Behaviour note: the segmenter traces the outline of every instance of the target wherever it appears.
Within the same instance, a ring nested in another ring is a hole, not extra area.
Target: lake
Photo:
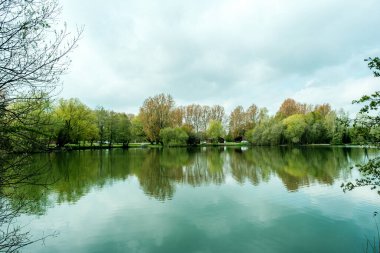
[[[319,147],[255,147],[251,148],[188,148],[79,151],[35,155],[35,166],[48,166],[51,183],[48,188],[23,189],[34,202],[27,215],[20,216],[20,222],[26,225],[35,238],[48,234],[58,233],[56,237],[50,237],[43,243],[35,243],[25,248],[24,252],[161,252],[165,253],[194,252],[363,252],[367,238],[372,240],[376,233],[376,227],[373,211],[379,211],[380,195],[364,187],[344,194],[340,187],[341,183],[358,176],[358,171],[349,169],[352,165],[364,162],[380,153],[377,149]]]

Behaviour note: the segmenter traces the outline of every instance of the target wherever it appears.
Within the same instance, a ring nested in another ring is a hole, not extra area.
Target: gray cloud
[[[113,0],[106,4],[102,1],[84,1],[66,0],[63,4],[63,18],[71,25],[85,25],[85,31],[79,46],[72,55],[73,63],[69,72],[64,78],[63,97],[77,97],[92,107],[98,104],[117,110],[136,112],[145,98],[163,92],[172,94],[178,104],[199,103],[224,105],[228,111],[239,104],[246,106],[252,103],[268,107],[273,113],[285,98],[292,97],[308,102],[318,103],[329,102],[335,107],[344,107],[354,111],[349,105],[354,97],[376,89],[375,81],[367,81],[368,85],[363,88],[360,83],[371,74],[362,59],[380,54],[378,28],[380,24],[379,12],[380,2],[375,0],[361,1],[347,0],[306,2],[301,0],[286,1],[274,0],[264,1],[260,0],[184,1]],[[344,92],[355,87],[355,92]],[[324,94],[326,90],[337,94]]]

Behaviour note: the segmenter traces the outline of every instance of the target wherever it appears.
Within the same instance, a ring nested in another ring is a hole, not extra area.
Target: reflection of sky
[[[32,220],[30,228],[37,235],[59,230],[60,236],[46,240],[46,246],[34,245],[27,249],[33,252],[306,252],[359,252],[364,243],[364,235],[373,236],[374,226],[371,214],[379,207],[380,199],[375,197],[376,193],[360,190],[345,194],[341,191],[338,181],[331,186],[312,184],[308,187],[303,187],[294,192],[288,192],[279,178],[273,177],[266,183],[254,186],[249,183],[237,184],[230,176],[226,176],[226,184],[195,187],[184,184],[177,185],[173,200],[159,201],[144,194],[136,177],[130,177],[124,181],[115,182],[101,189],[93,189],[74,204],[62,204],[48,210],[46,215]]]

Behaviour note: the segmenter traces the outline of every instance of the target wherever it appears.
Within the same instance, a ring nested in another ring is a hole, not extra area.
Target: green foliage
[[[206,132],[207,137],[214,143],[218,142],[219,139],[224,137],[225,133],[224,129],[221,122],[220,121],[212,120],[211,120],[209,124],[209,126]]]
[[[279,122],[276,122],[269,127],[271,128],[268,128],[269,133],[267,138],[270,145],[278,145],[282,143],[284,138],[284,126],[283,124]]]
[[[109,111],[104,109],[105,108],[99,107],[95,112],[97,124],[98,138],[100,146],[105,145],[106,141],[109,146],[116,142],[121,143],[126,147],[132,138],[132,124],[128,116],[124,113],[117,113],[113,111]]]
[[[250,130],[246,133],[245,138],[250,142],[255,145],[277,145],[282,144],[283,140],[284,125],[280,122],[275,119],[276,118],[271,118],[270,120],[264,121],[253,129]]]
[[[36,135],[41,130],[46,135],[37,137],[43,139],[46,146],[55,141],[61,148],[68,144],[76,144],[80,145],[84,142],[89,142],[93,147],[93,143],[110,146],[118,143],[126,147],[131,142],[142,142],[147,141],[159,143],[163,141],[160,134],[161,129],[179,127],[187,134],[187,145],[193,145],[198,144],[203,140],[214,142],[225,140],[230,141],[239,141],[245,139],[255,145],[307,144],[322,143],[344,144],[353,142],[359,144],[376,142],[380,136],[380,128],[375,125],[369,129],[370,118],[361,113],[353,127],[347,113],[343,111],[338,112],[332,111],[328,104],[314,106],[305,104],[301,104],[289,99],[284,102],[281,109],[284,113],[270,117],[266,108],[259,108],[253,104],[246,111],[241,107],[237,107],[233,112],[229,121],[223,121],[229,125],[229,130],[227,136],[220,120],[224,113],[223,108],[216,106],[212,107],[192,105],[185,107],[174,107],[174,102],[170,96],[161,94],[152,98],[147,99],[137,116],[114,112],[100,107],[92,110],[77,99],[60,100],[57,104],[45,103],[44,109],[37,109],[29,114],[36,118],[42,119],[35,129]],[[12,105],[22,108],[22,103]],[[212,115],[213,107],[217,112]],[[50,123],[43,125],[43,120]],[[285,113],[291,114],[284,118]],[[198,132],[194,127],[198,125]]]
[[[171,117],[174,110],[174,100],[170,95],[160,94],[154,97],[150,97],[144,101],[143,105],[140,109],[140,119],[142,123],[145,134],[150,142],[159,142],[160,140],[159,133],[160,135],[160,130],[166,127],[171,127],[173,124]]]
[[[370,95],[366,95],[357,100],[353,101],[353,103],[360,103],[365,105],[361,109],[359,115],[355,120],[354,127],[356,139],[360,138],[359,141],[362,141],[367,144],[369,139],[374,145],[379,145],[380,141],[379,137],[380,117],[378,110],[380,106],[380,92],[378,91]],[[357,179],[353,182],[345,183],[341,185],[344,191],[353,189],[357,187],[370,186],[373,191],[379,187],[380,187],[380,156],[370,160],[366,163],[356,165],[361,174],[361,178]],[[380,77],[380,59],[376,57],[368,59],[369,63],[368,66],[373,72],[375,77]],[[378,191],[378,192],[380,196],[380,191]]]
[[[82,103],[77,99],[69,99],[67,100],[61,99],[55,109],[54,116],[56,117],[58,137],[57,135],[57,142],[58,146],[62,147],[68,143],[77,143],[82,140],[92,140],[98,138],[98,129],[96,125],[96,117],[94,113],[87,106]]]
[[[338,114],[333,125],[332,138],[331,143],[334,144],[346,144],[351,143],[350,126],[350,120],[347,113],[342,110],[338,112]]]
[[[183,124],[181,128],[187,133],[188,137],[187,144],[192,145],[200,144],[200,137],[198,132],[198,134],[196,133],[195,132],[193,128],[190,124]]]
[[[361,178],[355,180],[355,182],[349,182],[345,184],[341,184],[344,191],[351,190],[357,187],[368,186],[370,186],[373,191],[379,187],[380,187],[380,157],[376,157],[378,158],[370,159],[367,163],[363,164],[358,164],[357,167],[358,169],[361,173]],[[378,194],[380,195],[380,190],[377,190]]]
[[[335,111],[331,111],[325,116],[323,121],[322,121],[325,128],[327,130],[326,135],[327,140],[331,143],[332,143],[333,136],[334,136],[337,119],[337,116]]]
[[[246,131],[245,127],[246,123],[246,112],[245,112],[243,107],[241,106],[237,106],[231,113],[229,123],[229,134],[233,137],[231,138],[236,139],[244,135],[245,131]]]
[[[30,153],[44,150],[49,143],[54,132],[51,127],[54,122],[51,117],[50,108],[50,98],[59,84],[60,75],[65,72],[70,62],[68,55],[76,45],[78,37],[72,37],[67,29],[54,30],[51,26],[55,25],[59,19],[60,9],[58,1],[54,0],[13,0],[11,1],[0,1],[0,14],[1,18],[0,27],[0,154],[0,236],[0,252],[19,252],[25,246],[46,238],[31,237],[28,231],[24,231],[25,225],[15,219],[33,202],[24,200],[22,196],[12,191],[23,185],[34,186],[38,175],[43,173],[42,168],[33,168],[23,165],[31,165]],[[10,205],[10,198],[17,199],[15,207]],[[11,191],[4,191],[8,184]]]
[[[160,137],[163,143],[163,145],[168,146],[180,145],[184,145],[186,144],[189,137],[185,130],[181,128],[177,127],[178,128],[172,128],[168,127],[168,128],[161,129],[160,133]]]
[[[357,134],[360,134],[361,138],[364,142],[379,143],[378,135],[376,134],[377,130],[380,125],[380,114],[378,113],[378,109],[380,105],[380,93],[378,91],[368,96],[367,95],[363,96],[358,100],[354,100],[353,103],[357,103],[364,104],[354,122],[354,126],[357,130]]]
[[[124,113],[120,113],[118,114],[117,115],[117,119],[115,129],[116,127],[116,134],[114,139],[116,143],[121,143],[124,145],[122,146],[127,146],[130,141],[131,141],[132,137],[131,126],[131,122],[128,116]]]
[[[99,136],[98,140],[101,146],[107,139],[106,129],[108,114],[109,112],[104,109],[103,107],[100,107],[95,110],[96,120]]]
[[[307,126],[305,115],[299,114],[295,114],[291,116],[290,116],[284,120],[283,121],[284,127],[285,125],[284,135],[288,142],[293,144],[297,144],[301,143],[302,138],[306,130]]]
[[[139,116],[136,116],[132,118],[131,123],[131,130],[132,140],[135,142],[140,142],[145,141],[146,137],[146,136],[143,129],[143,125],[141,120]]]
[[[15,152],[22,152],[29,151],[31,152],[45,150],[50,142],[54,135],[54,123],[51,111],[52,109],[52,105],[50,100],[45,93],[36,95],[31,100],[27,99],[21,99],[12,104],[8,109],[22,114],[22,121],[12,121],[9,125],[6,136],[3,133],[3,137],[7,136],[8,145],[9,144]]]
[[[347,115],[347,124],[341,126],[337,123],[338,119],[335,111],[332,111],[329,104],[325,104],[313,106],[311,105],[298,103],[292,99],[286,99],[277,113],[274,117],[264,117],[256,123],[254,127],[248,130],[245,134],[245,138],[254,145],[258,145],[305,144],[310,144],[333,143],[340,144],[349,140],[349,121]]]
[[[373,73],[375,77],[380,77],[380,58],[378,57],[373,58],[369,57],[368,59],[365,59],[365,61],[368,61],[368,65],[369,69],[373,70]]]
[[[325,117],[322,113],[317,110],[315,110],[305,115],[305,117],[307,125],[305,132],[304,138],[304,142],[308,144],[323,143],[329,143],[330,141],[329,135],[329,131],[325,122]]]
[[[237,141],[241,140],[245,135],[247,131],[253,128],[259,124],[264,120],[266,120],[268,116],[267,114],[268,112],[266,108],[259,108],[254,104],[253,104],[245,110],[242,106],[238,106],[232,111],[230,115],[228,129],[229,127],[228,139],[232,141]]]
[[[185,107],[174,107],[174,102],[170,95],[161,94],[154,97],[148,98],[140,109],[140,113],[136,116],[107,110],[102,107],[92,110],[75,99],[61,100],[55,108],[52,121],[55,126],[50,132],[54,133],[51,139],[56,139],[59,146],[63,146],[68,143],[74,144],[86,141],[90,142],[92,147],[93,142],[98,142],[100,146],[105,145],[111,146],[116,143],[122,143],[125,147],[130,142],[143,142],[147,140],[152,143],[157,143],[163,142],[160,133],[163,128],[182,128],[187,135],[187,145],[193,145],[198,144],[202,141],[207,140],[215,143],[222,140],[233,141],[239,141],[245,139],[256,145],[306,144],[321,143],[330,143],[339,144],[352,142],[362,143],[380,136],[380,132],[378,128],[368,131],[362,139],[358,133],[364,129],[357,124],[356,128],[352,128],[347,113],[332,111],[328,104],[314,106],[295,102],[294,100],[288,99],[282,105],[281,114],[270,117],[266,108],[259,108],[254,104],[245,110],[241,107],[237,107],[231,114],[229,121],[223,121],[228,124],[229,128],[227,136],[222,123],[224,111],[223,107],[215,106],[211,108],[207,106],[192,105]],[[290,113],[288,117],[283,116]]]
[[[352,101],[355,104],[361,104],[363,105],[359,112],[358,117],[354,120],[355,136],[361,137],[356,141],[358,142],[378,144],[380,141],[378,131],[380,124],[380,115],[378,111],[380,104],[380,92],[377,91],[370,95],[363,95],[360,99]],[[379,56],[374,58],[369,58],[364,61],[368,61],[368,67],[372,70],[375,77],[380,77],[380,60]]]

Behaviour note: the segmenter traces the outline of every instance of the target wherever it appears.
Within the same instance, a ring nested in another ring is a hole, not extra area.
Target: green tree
[[[102,106],[99,106],[95,111],[97,126],[98,129],[99,143],[101,147],[105,142],[107,138],[106,132],[106,128],[108,113]]]
[[[168,127],[168,128],[161,129],[160,133],[160,137],[163,143],[163,145],[167,146],[180,145],[184,145],[186,144],[189,137],[185,130],[179,127],[173,128]]]
[[[237,106],[231,113],[229,119],[229,132],[233,139],[242,139],[242,136],[244,136],[246,128],[245,129],[246,123],[246,114],[243,107],[241,106]]]
[[[200,139],[198,135],[195,132],[192,126],[188,124],[183,124],[181,128],[185,131],[188,136],[187,143],[187,144],[192,145],[198,144],[200,143]]]
[[[229,135],[234,141],[242,140],[248,130],[252,129],[258,124],[266,118],[267,114],[267,108],[259,108],[254,104],[253,104],[245,110],[242,106],[236,107],[231,113],[229,119]]]
[[[53,27],[57,24],[60,8],[56,0],[13,0],[11,1],[0,1],[0,82],[0,186],[2,190],[0,198],[0,230],[1,236],[0,249],[5,252],[14,252],[32,242],[27,232],[23,232],[13,221],[21,209],[17,208],[13,210],[4,202],[4,196],[11,197],[3,190],[9,185],[14,189],[23,184],[34,184],[36,177],[42,170],[22,169],[25,163],[29,163],[31,149],[39,146],[36,142],[31,146],[27,145],[31,136],[35,141],[46,140],[36,130],[41,130],[35,124],[40,124],[43,117],[36,121],[32,120],[32,115],[36,115],[39,111],[34,105],[45,103],[41,101],[49,97],[59,83],[59,78],[69,65],[68,53],[75,47],[78,37],[69,38],[69,34],[66,29],[55,31]],[[26,204],[21,200],[18,207]],[[23,105],[17,105],[20,101]],[[12,152],[17,151],[17,155]]]
[[[28,101],[18,100],[9,107],[9,109],[19,111],[25,111],[26,113],[23,117],[23,121],[13,121],[10,126],[14,132],[9,137],[9,143],[18,143],[18,145],[13,147],[13,150],[17,152],[23,152],[27,151],[32,152],[46,150],[49,144],[54,137],[54,123],[52,115],[52,104],[49,98],[45,94],[35,95],[36,100]]]
[[[113,111],[107,111],[106,117],[105,128],[106,136],[106,140],[107,142],[109,147],[111,147],[116,138],[117,132],[117,114]]]
[[[161,129],[172,126],[171,115],[175,106],[173,98],[170,95],[160,94],[153,97],[150,97],[144,101],[143,105],[140,109],[140,113],[139,116],[142,123],[144,131],[149,142],[160,142],[160,138],[159,134]]]
[[[359,113],[361,117],[358,117],[355,121],[354,125],[360,124],[370,132],[375,133],[372,137],[375,144],[379,146],[380,139],[377,139],[378,134],[375,134],[378,130],[380,126],[380,115],[379,111],[380,103],[380,92],[376,91],[374,94],[368,95],[363,96],[358,100],[353,101],[353,103],[364,104]],[[344,191],[353,189],[357,187],[368,186],[373,190],[376,190],[380,196],[380,190],[377,190],[379,186],[380,188],[380,157],[378,157],[369,160],[366,164],[357,164],[358,169],[361,173],[361,178],[357,179],[353,182],[342,183],[342,187]],[[374,58],[369,58],[365,61],[368,61],[368,67],[372,70],[375,77],[380,77],[380,58],[376,57]]]
[[[209,124],[209,126],[206,133],[208,138],[214,143],[218,142],[218,140],[224,137],[225,133],[222,123],[219,121],[211,120]]]
[[[315,110],[306,114],[305,118],[307,125],[305,132],[305,134],[304,143],[308,144],[317,143],[329,143],[332,141],[331,140],[328,135],[328,131],[324,122],[325,118],[328,113],[329,112],[322,111],[320,110],[318,106],[317,106]]]
[[[122,143],[123,147],[128,147],[128,145],[132,138],[131,126],[131,122],[128,116],[124,113],[118,113],[117,116],[116,130],[116,134],[115,141],[119,143]]]
[[[96,123],[96,117],[94,113],[85,105],[78,100],[80,99],[60,99],[58,105],[55,110],[55,116],[59,125],[57,139],[57,145],[61,147],[68,143],[79,143],[79,141],[83,141],[96,139],[98,135],[98,131]]]
[[[146,136],[144,132],[143,125],[139,116],[133,116],[131,120],[131,130],[132,140],[135,142],[139,142],[144,141],[146,140]]]
[[[274,117],[271,118],[263,121],[262,121],[258,124],[252,129],[246,132],[245,138],[250,142],[255,145],[278,145],[283,143],[284,136],[284,126],[281,121],[279,121]]]
[[[259,112],[260,114],[260,109],[254,104],[252,104],[246,111],[246,120],[245,131],[252,129],[257,125],[260,118]]]
[[[223,121],[225,117],[225,111],[223,106],[217,105],[215,105],[211,107],[210,111],[210,115],[209,120],[216,120],[222,122],[224,122]]]
[[[325,128],[327,131],[327,137],[330,141],[331,144],[333,141],[333,137],[335,132],[337,121],[337,116],[335,111],[331,111],[325,116],[323,124],[324,124]]]
[[[295,144],[299,144],[301,142],[303,135],[305,132],[307,125],[306,121],[305,120],[305,116],[301,114],[294,114],[283,120],[283,123],[285,127],[284,134],[285,138],[287,139],[289,143]]]
[[[269,128],[270,134],[268,138],[268,141],[270,145],[278,145],[283,143],[284,135],[284,125],[280,122],[278,122],[273,118],[271,122],[273,122],[272,123]]]
[[[335,129],[334,129],[331,143],[334,144],[346,144],[351,143],[350,132],[349,134],[350,121],[348,113],[341,109],[338,113],[334,123]]]

